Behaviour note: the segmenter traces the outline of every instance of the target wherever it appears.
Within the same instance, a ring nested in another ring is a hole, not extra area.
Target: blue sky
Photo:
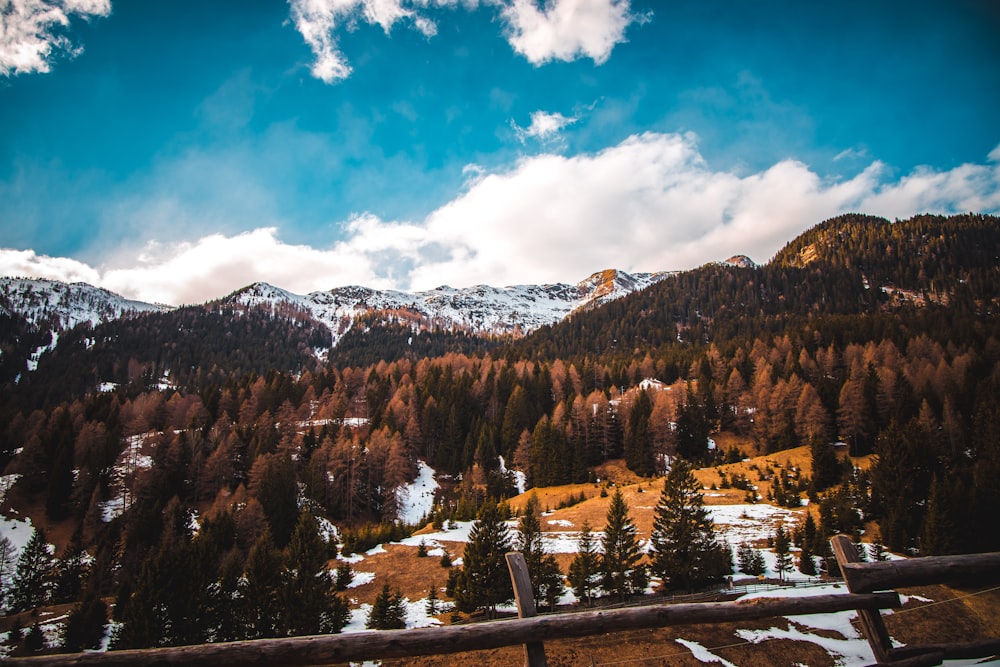
[[[260,279],[300,293],[349,284],[413,290],[449,285],[573,282],[605,267],[636,271],[683,269],[743,252],[761,263],[801,231],[839,212],[859,211],[900,218],[920,212],[1000,211],[1000,8],[990,0],[795,2],[568,0],[320,0],[217,2],[208,0],[6,0],[0,45],[0,273],[88,281],[135,298],[178,304],[204,301]]]

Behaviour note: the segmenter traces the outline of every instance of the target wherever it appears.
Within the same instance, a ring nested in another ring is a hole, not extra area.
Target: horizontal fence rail
[[[29,666],[118,665],[171,666],[210,664],[223,667],[240,665],[299,666],[456,653],[623,631],[692,624],[706,624],[744,621],[792,615],[803,615],[863,609],[874,610],[901,606],[899,596],[894,592],[824,595],[799,598],[763,598],[746,601],[680,604],[582,612],[538,617],[512,619],[467,625],[246,641],[153,649],[53,655],[9,659],[5,664]]]
[[[859,562],[859,556],[849,536],[837,534],[830,542],[848,588],[853,593],[892,588],[934,584],[979,582],[984,583],[1000,580],[1000,553],[973,554],[952,556],[938,556],[882,562]],[[931,644],[894,647],[880,614],[869,609],[860,609],[859,614],[862,630],[872,649],[878,664],[886,664],[898,667],[922,667],[942,664],[944,659],[970,659],[990,657],[1000,652],[1000,639],[995,639],[953,644]]]
[[[877,562],[845,563],[841,567],[844,578],[850,580],[852,592],[867,592],[940,583],[960,583],[1000,577],[1000,553],[986,553],[950,556],[941,556]]]

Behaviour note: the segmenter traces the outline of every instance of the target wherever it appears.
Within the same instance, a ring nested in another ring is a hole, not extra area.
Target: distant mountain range
[[[331,330],[334,344],[351,328],[360,315],[385,314],[416,327],[463,331],[472,334],[527,334],[542,326],[556,323],[572,313],[593,308],[649,286],[672,276],[675,272],[631,273],[611,269],[598,272],[575,284],[519,285],[500,288],[484,285],[465,288],[439,287],[432,290],[413,292],[377,290],[359,286],[347,286],[300,295],[263,282],[253,283],[209,304],[255,307],[265,305],[276,307],[286,304],[300,309]],[[84,283],[65,283],[54,280],[2,277],[0,281],[0,315],[16,316],[39,329],[59,333],[84,322],[94,325],[149,312],[167,312],[173,307],[130,300],[107,290]],[[729,258],[725,263],[740,266],[753,266],[753,262],[744,256]]]

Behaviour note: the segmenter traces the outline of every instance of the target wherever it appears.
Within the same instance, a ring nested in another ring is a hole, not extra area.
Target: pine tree
[[[697,586],[721,579],[732,571],[731,555],[727,547],[717,542],[714,535],[714,524],[705,508],[700,483],[695,477],[689,463],[679,458],[672,466],[665,480],[655,515],[651,538],[651,551],[652,569],[672,588],[691,590]]]
[[[707,451],[707,443],[710,432],[710,425],[707,421],[704,406],[698,402],[693,391],[689,389],[687,393],[688,400],[681,408],[677,420],[677,452],[679,456],[691,461],[704,461]]]
[[[624,444],[625,458],[627,467],[640,476],[648,477],[655,473],[655,464],[653,456],[652,439],[650,431],[650,417],[652,413],[652,405],[647,391],[639,391],[628,415]]]
[[[161,572],[165,560],[164,549],[150,552],[141,564],[140,571],[133,588],[128,580],[124,581],[118,596],[120,601],[115,606],[115,620],[119,623],[112,632],[111,647],[116,650],[124,649],[158,647],[166,645],[169,621],[162,597],[164,576]]]
[[[275,547],[268,527],[251,547],[241,587],[241,619],[243,627],[242,634],[245,639],[269,638],[278,636],[278,629],[281,619],[276,610],[280,608],[279,596],[281,587],[282,557],[280,553]]]
[[[889,555],[883,543],[880,531],[876,530],[869,548],[870,548],[870,560],[878,562],[883,562],[889,560]]]
[[[953,482],[945,480],[938,475],[934,475],[927,504],[927,512],[923,523],[920,545],[922,555],[948,555],[958,553],[960,545],[960,533],[955,518],[963,504],[955,502],[956,489]]]
[[[605,532],[602,542],[603,554],[601,560],[602,584],[605,591],[623,601],[629,596],[642,589],[639,584],[645,582],[645,568],[640,562],[642,555],[637,536],[637,530],[629,515],[627,506],[620,488],[616,488],[607,511]]]
[[[472,529],[463,553],[463,566],[456,578],[454,593],[457,605],[463,610],[484,609],[490,618],[495,617],[497,605],[513,600],[513,589],[504,555],[511,550],[511,537],[495,502],[487,500],[482,507]]]
[[[801,551],[799,557],[799,569],[801,573],[810,576],[814,576],[818,573],[814,557],[814,551],[817,534],[816,526],[811,513],[807,512],[802,534],[801,543]]]
[[[342,591],[347,590],[353,580],[354,576],[350,563],[346,562],[342,562],[337,567],[334,579],[334,587],[336,591]]]
[[[41,629],[38,621],[36,620],[27,634],[24,641],[25,648],[33,652],[40,651],[44,646],[44,634]]]
[[[63,556],[56,564],[53,597],[53,602],[62,603],[74,601],[78,599],[82,590],[84,581],[89,571],[86,551],[82,547],[79,534],[74,534]]]
[[[812,467],[812,473],[811,488],[813,492],[820,492],[841,481],[842,473],[842,467],[832,445],[815,438],[811,443],[810,447]]]
[[[529,575],[536,606],[540,607],[544,603],[552,608],[563,589],[562,576],[554,555],[545,553],[539,517],[539,504],[536,493],[532,493],[526,502],[519,524],[519,533],[515,542],[515,548],[523,554]]]
[[[281,596],[286,611],[283,627],[284,631],[291,636],[338,632],[346,625],[348,614],[347,603],[334,593],[334,584],[326,567],[327,547],[320,535],[317,521],[309,511],[304,511],[300,516],[288,544]]]
[[[382,590],[375,598],[366,623],[366,628],[380,630],[402,629],[406,627],[405,619],[406,611],[400,591],[391,592],[389,584],[384,584]]]
[[[596,547],[589,523],[585,520],[581,527],[578,539],[578,550],[569,568],[568,579],[576,597],[589,606],[592,602],[595,591],[599,587],[601,556]]]
[[[48,596],[48,576],[52,566],[52,559],[44,533],[41,529],[35,528],[21,554],[14,575],[11,597],[11,608],[15,611],[24,611],[35,608],[44,602]]]
[[[753,576],[758,576],[763,575],[766,570],[765,560],[763,554],[748,543],[743,543],[737,548],[738,567],[740,571]]]
[[[68,617],[63,636],[63,648],[69,652],[78,652],[84,649],[98,649],[102,645],[108,623],[107,612],[107,606],[95,593],[89,592],[73,610]]]
[[[779,524],[774,537],[774,548],[777,559],[775,567],[779,575],[779,579],[784,580],[785,572],[790,572],[792,568],[792,558],[790,554],[790,543],[789,538],[783,527]]]
[[[439,599],[436,585],[433,584],[429,587],[426,605],[426,612],[428,616],[434,616],[438,614],[438,605]]]

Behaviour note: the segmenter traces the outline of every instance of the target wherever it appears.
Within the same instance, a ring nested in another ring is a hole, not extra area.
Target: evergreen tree
[[[636,528],[629,515],[628,508],[620,488],[616,488],[608,508],[605,531],[602,541],[601,571],[603,588],[608,594],[616,596],[622,601],[643,588],[645,580],[645,568],[640,562],[642,554],[639,544]]]
[[[433,584],[429,587],[426,605],[426,612],[428,616],[434,616],[439,613],[438,604],[439,599],[436,585]]]
[[[240,588],[243,577],[244,559],[238,548],[233,548],[223,560],[219,568],[218,580],[210,589],[209,609],[206,615],[210,620],[211,632],[214,641],[226,642],[243,639],[244,628],[242,614],[244,607],[240,598]]]
[[[814,551],[817,535],[816,525],[811,513],[807,512],[802,534],[801,543],[801,551],[799,557],[799,569],[801,573],[810,576],[814,576],[818,574],[814,557]]]
[[[286,546],[295,527],[298,514],[295,472],[292,461],[286,454],[275,453],[262,456],[255,463],[251,472],[252,481],[251,490],[259,501],[267,518],[276,547],[280,549]]]
[[[74,601],[78,599],[83,588],[83,584],[89,571],[87,554],[80,542],[80,537],[78,533],[73,536],[62,558],[58,560],[55,569],[55,575],[53,595],[53,601],[57,603],[64,603]]]
[[[11,610],[16,611],[24,611],[35,608],[47,600],[49,592],[48,576],[52,566],[52,559],[44,533],[40,528],[35,528],[21,554],[14,575],[11,596]]]
[[[166,608],[162,599],[163,585],[163,576],[161,572],[165,560],[162,549],[148,554],[141,564],[139,575],[133,585],[127,580],[122,583],[115,609],[115,620],[119,623],[112,632],[111,649],[124,649],[145,648],[162,646],[166,644],[169,621]]]
[[[319,526],[314,516],[307,510],[301,514],[288,544],[281,598],[286,610],[283,627],[285,633],[292,636],[339,632],[346,624],[348,617],[347,603],[334,592],[334,584],[326,567],[328,547],[319,534]]]
[[[601,556],[598,551],[588,522],[584,521],[579,532],[577,553],[570,566],[568,574],[568,580],[577,598],[589,606],[592,602],[596,590],[600,584],[600,574]]]
[[[810,445],[812,469],[811,491],[820,492],[841,481],[842,473],[842,467],[832,445],[814,438]]]
[[[281,622],[280,615],[276,612],[280,607],[280,599],[282,563],[281,553],[275,548],[269,529],[267,527],[250,550],[241,587],[240,604],[241,611],[240,615],[243,627],[242,636],[246,639],[268,638],[278,636],[278,628]]]
[[[337,567],[334,579],[334,584],[335,590],[340,591],[347,590],[353,580],[354,576],[350,563],[346,562],[342,562]]]
[[[678,459],[672,466],[666,478],[655,513],[651,539],[651,551],[652,569],[672,588],[691,590],[698,586],[721,579],[732,571],[731,555],[728,547],[717,542],[714,535],[714,525],[704,505],[701,486],[686,460]]]
[[[738,567],[740,571],[753,576],[758,576],[763,575],[766,570],[766,564],[763,554],[748,543],[742,543],[737,550]]]
[[[496,606],[510,601],[515,597],[504,555],[512,549],[511,536],[495,502],[489,500],[484,503],[472,528],[463,553],[463,566],[456,576],[453,595],[459,608],[463,610],[484,609],[490,618],[496,617]]]
[[[960,531],[955,518],[965,505],[955,501],[954,496],[958,494],[954,483],[935,475],[931,484],[926,515],[923,523],[920,545],[921,555],[948,555],[960,552]]]
[[[406,611],[402,596],[399,591],[391,592],[389,584],[384,584],[382,590],[375,598],[366,623],[366,628],[380,630],[405,629],[406,625],[405,619]]]
[[[102,645],[108,623],[107,606],[97,595],[91,592],[86,594],[80,603],[74,607],[67,620],[63,637],[63,648],[68,652],[77,652],[87,649],[98,649]]]
[[[44,634],[41,629],[38,621],[36,620],[27,634],[24,641],[24,645],[27,650],[34,652],[40,651],[44,646]]]
[[[650,428],[650,417],[652,413],[652,405],[647,390],[639,391],[632,405],[627,417],[624,444],[625,459],[627,467],[638,475],[645,477],[652,476],[655,472],[655,466]]]
[[[696,400],[694,392],[689,389],[687,393],[688,400],[682,407],[677,418],[677,454],[681,457],[693,462],[705,461],[707,451],[707,443],[710,432],[710,425],[705,414],[705,408]]]
[[[790,572],[792,568],[792,558],[790,552],[790,541],[788,535],[784,530],[783,526],[779,525],[774,536],[774,549],[776,556],[776,569],[779,575],[779,579],[784,580],[784,576],[786,572]]]
[[[553,607],[563,589],[562,576],[554,555],[545,553],[539,516],[539,504],[536,493],[532,493],[528,496],[519,525],[519,533],[515,541],[515,548],[523,554],[529,575],[536,606],[540,608],[543,603]]]
[[[881,562],[889,560],[889,555],[882,541],[881,534],[877,529],[870,545],[870,560],[878,562]]]

